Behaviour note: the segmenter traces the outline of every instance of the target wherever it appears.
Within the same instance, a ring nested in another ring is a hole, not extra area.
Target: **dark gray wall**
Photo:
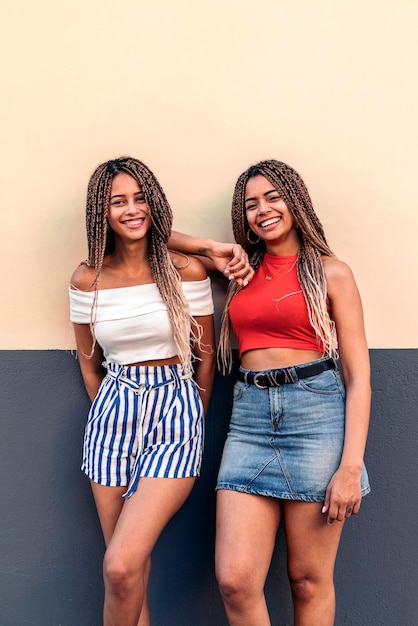
[[[0,403],[1,431],[0,460],[1,465],[0,626],[30,624],[34,626],[100,626],[102,598],[101,564],[103,544],[88,481],[79,470],[82,438],[88,406],[76,360],[69,351],[2,351],[0,355],[1,392]],[[418,418],[418,350],[371,350],[374,391],[372,417],[366,460],[372,485],[372,493],[364,499],[360,515],[346,523],[336,569],[337,600],[337,626],[412,626],[418,623],[418,551],[417,530],[418,508],[417,470]],[[214,502],[213,488],[229,415],[231,381],[218,377],[207,423],[206,451],[202,475],[187,503],[165,530],[155,550],[150,595],[154,626],[224,626],[226,622],[213,574]],[[266,591],[274,626],[283,626],[292,624],[291,602],[286,575],[284,540],[280,532]]]

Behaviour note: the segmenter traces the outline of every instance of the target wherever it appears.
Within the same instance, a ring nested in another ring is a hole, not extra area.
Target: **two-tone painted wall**
[[[82,435],[88,404],[78,369],[68,315],[67,284],[74,267],[86,256],[83,207],[88,177],[99,162],[125,153],[141,158],[156,172],[174,208],[176,229],[230,240],[229,204],[235,179],[249,164],[263,158],[278,158],[294,166],[305,179],[333,250],[352,267],[362,294],[373,372],[373,408],[366,459],[373,490],[364,501],[360,515],[346,524],[336,569],[337,626],[412,626],[418,622],[417,468],[418,334],[417,329],[418,295],[416,278],[418,125],[417,48],[418,4],[415,0],[321,1],[243,0],[156,0],[152,2],[77,0],[62,2],[17,0],[2,8],[0,48],[4,60],[0,158],[1,196],[0,421],[1,512],[0,519],[0,625],[29,623],[38,626],[99,626],[101,622],[103,543],[87,480],[79,470]],[[213,485],[229,417],[232,381],[218,376],[209,416],[203,474],[189,500],[165,531],[155,551],[150,593],[154,626],[223,626],[226,622],[213,573],[214,511]],[[274,626],[291,624],[291,605],[286,573],[284,540],[280,532],[266,591]],[[216,283],[218,316],[223,288]]]

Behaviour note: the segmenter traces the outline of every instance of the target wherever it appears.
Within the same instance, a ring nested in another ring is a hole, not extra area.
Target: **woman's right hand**
[[[226,278],[234,281],[241,286],[244,287],[250,282],[254,275],[254,270],[250,267],[247,254],[243,249],[240,244],[234,243],[224,243],[213,241],[212,245],[206,249],[206,254],[212,260],[217,270],[224,274]]]

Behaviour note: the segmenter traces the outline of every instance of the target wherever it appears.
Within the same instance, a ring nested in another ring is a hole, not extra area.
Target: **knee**
[[[292,592],[292,596],[295,601],[302,604],[307,604],[324,597],[327,597],[334,592],[334,587],[332,578],[324,577],[318,577],[306,575],[302,575],[294,577],[290,577],[290,583]]]
[[[220,593],[222,597],[225,602],[230,603],[233,601],[236,602],[241,592],[241,588],[237,579],[225,577],[218,577],[217,579]]]
[[[122,599],[128,596],[132,589],[135,585],[138,577],[138,573],[131,569],[124,560],[116,555],[106,553],[103,565],[103,575],[106,589],[113,595],[116,595]]]
[[[255,592],[251,583],[251,577],[243,575],[238,572],[217,572],[217,580],[221,596],[224,602],[229,605],[241,605],[250,600]]]
[[[296,578],[291,578],[290,583],[292,592],[292,596],[294,600],[300,603],[309,603],[315,596],[315,590],[316,584],[308,577],[302,577]]]

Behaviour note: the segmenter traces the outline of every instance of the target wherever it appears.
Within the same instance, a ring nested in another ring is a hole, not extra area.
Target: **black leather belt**
[[[256,373],[244,372],[239,369],[238,376],[238,381],[252,384],[261,389],[277,386],[284,384],[289,384],[297,382],[298,380],[314,376],[324,371],[331,369],[336,369],[336,361],[330,358],[329,358],[307,365],[298,365],[286,368],[276,369]]]

